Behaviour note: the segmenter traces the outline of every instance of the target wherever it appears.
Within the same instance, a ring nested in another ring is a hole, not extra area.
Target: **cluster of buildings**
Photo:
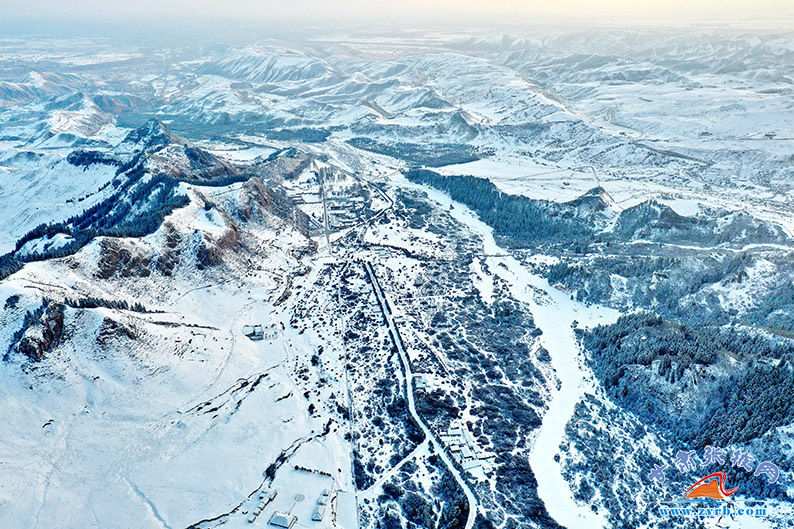
[[[431,388],[430,382],[425,374],[415,374],[413,378],[413,383],[415,390],[420,391],[429,391]]]
[[[325,488],[322,492],[313,511],[312,518],[313,521],[322,521],[324,517],[326,510],[329,506],[331,501],[331,491]]]
[[[465,470],[469,472],[478,479],[485,479],[487,474],[492,470],[492,465],[490,460],[494,457],[493,453],[487,452],[481,449],[463,420],[456,420],[451,423],[449,427],[440,437],[441,441],[446,445],[454,459]]]
[[[264,491],[260,493],[259,492],[257,505],[253,509],[250,514],[248,518],[248,523],[253,523],[260,514],[267,504],[274,500],[277,495],[277,490],[272,490],[270,491]]]
[[[271,526],[286,529],[290,529],[295,525],[298,520],[298,516],[292,512],[296,504],[303,501],[304,496],[300,493],[296,498],[289,511],[274,511],[267,522]],[[322,522],[325,518],[327,510],[331,508],[331,504],[334,499],[334,488],[322,490],[311,510],[311,522]],[[254,522],[261,511],[276,495],[274,490],[269,496],[265,494],[260,494],[260,500],[263,500],[249,518],[250,523]]]

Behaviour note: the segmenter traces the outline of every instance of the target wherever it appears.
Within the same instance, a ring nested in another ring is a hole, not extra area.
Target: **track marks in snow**
[[[256,488],[229,511],[208,519],[201,520],[190,525],[187,529],[207,529],[225,524],[232,517],[238,515],[242,515],[241,511],[244,504],[253,498],[258,494],[265,492],[268,487],[273,481],[279,469],[290,460],[290,459],[300,448],[308,443],[324,437],[330,432],[333,421],[329,420],[321,432],[310,436],[306,436],[296,439],[285,449],[276,458],[263,472],[264,478]]]
[[[135,483],[130,480],[127,476],[123,476],[124,481],[126,482],[130,489],[148,509],[152,518],[158,522],[163,529],[173,529],[162,517],[159,513],[154,503],[139,489]]]

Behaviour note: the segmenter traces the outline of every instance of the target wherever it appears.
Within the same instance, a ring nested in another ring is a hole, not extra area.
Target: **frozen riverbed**
[[[615,321],[619,312],[603,307],[588,307],[571,299],[569,295],[553,287],[544,279],[532,273],[513,257],[504,255],[508,252],[497,244],[491,228],[483,222],[467,207],[450,199],[446,194],[425,186],[418,186],[400,180],[405,185],[426,191],[430,198],[449,210],[450,214],[482,239],[485,254],[493,256],[484,258],[489,270],[507,282],[514,297],[528,305],[537,326],[543,331],[540,340],[549,353],[560,385],[552,390],[552,399],[538,431],[530,458],[530,464],[538,482],[538,494],[552,517],[562,525],[573,529],[603,527],[607,523],[586,506],[575,502],[568,483],[561,474],[560,464],[554,459],[564,438],[566,426],[573,414],[575,406],[592,383],[591,375],[582,364],[580,352],[572,327],[574,321],[586,326]]]

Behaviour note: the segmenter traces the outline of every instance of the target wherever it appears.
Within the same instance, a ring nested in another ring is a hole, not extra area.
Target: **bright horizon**
[[[7,21],[14,18],[32,21],[80,21],[161,18],[257,21],[276,20],[307,23],[360,24],[369,22],[378,24],[417,25],[428,23],[453,26],[463,23],[478,23],[499,26],[548,22],[573,25],[657,26],[688,26],[700,24],[779,30],[788,27],[787,23],[794,19],[794,2],[787,0],[566,0],[544,1],[496,0],[485,5],[478,0],[436,1],[431,7],[421,0],[342,0],[332,3],[314,0],[294,0],[288,3],[244,0],[220,8],[215,0],[173,0],[169,2],[150,0],[125,1],[110,3],[98,0],[65,0],[57,3],[47,0],[0,0],[0,10]]]

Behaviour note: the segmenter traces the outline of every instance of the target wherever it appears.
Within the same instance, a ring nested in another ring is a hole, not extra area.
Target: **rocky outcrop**
[[[124,243],[117,239],[107,238],[100,241],[100,253],[97,265],[96,277],[103,279],[108,279],[115,276],[124,277],[148,277],[151,273],[150,265],[152,260],[150,256],[140,254],[136,249],[127,247]]]
[[[234,220],[222,211],[217,211],[226,229],[219,235],[212,235],[209,233],[204,233],[196,249],[196,257],[197,269],[202,270],[205,268],[219,265],[222,261],[222,253],[227,250],[233,250],[238,247],[239,241],[239,230]]]
[[[163,225],[163,231],[165,240],[159,255],[154,264],[154,269],[161,274],[165,276],[171,276],[174,270],[180,261],[180,256],[181,252],[178,246],[181,239],[175,227],[170,222]]]
[[[310,224],[309,217],[294,204],[292,200],[283,193],[265,185],[261,179],[253,178],[246,182],[241,199],[241,207],[238,214],[242,220],[247,221],[260,215],[263,210],[275,215],[293,226],[303,235],[308,238],[310,234]]]
[[[133,340],[138,336],[134,329],[126,325],[106,317],[103,321],[96,339],[96,342],[101,345],[105,345],[113,341],[126,338],[126,339]]]
[[[221,248],[211,239],[205,236],[196,249],[196,265],[197,269],[201,270],[221,264],[222,260],[222,255]]]
[[[64,305],[56,303],[46,303],[39,311],[26,315],[21,338],[12,348],[17,352],[23,354],[32,360],[37,362],[41,360],[45,354],[57,346],[63,338],[65,311]]]

